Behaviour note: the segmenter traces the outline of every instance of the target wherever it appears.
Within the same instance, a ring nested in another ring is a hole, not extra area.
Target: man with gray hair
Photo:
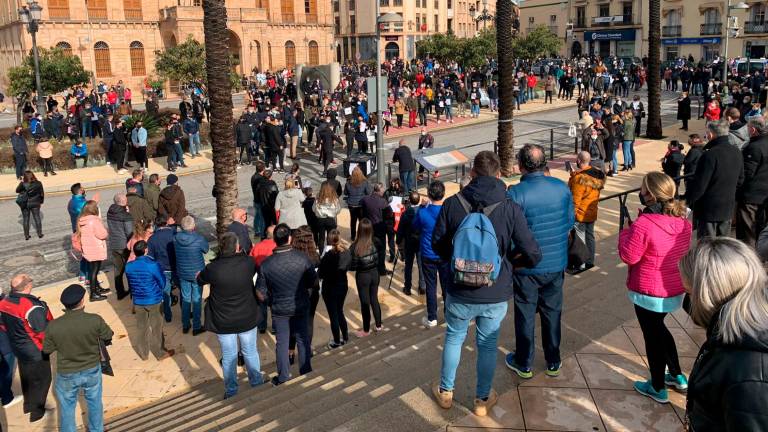
[[[378,270],[381,275],[388,275],[385,264],[386,234],[387,230],[385,221],[386,213],[391,211],[388,203],[384,196],[385,187],[382,183],[378,182],[373,184],[373,189],[371,194],[361,199],[361,204],[363,217],[368,218],[373,225],[374,233],[374,237],[381,249],[378,254],[379,261]],[[390,251],[393,255],[395,251]]]
[[[764,203],[768,197],[768,128],[765,121],[762,117],[757,117],[750,120],[747,125],[750,137],[748,142],[742,149],[744,164],[744,182],[738,190],[736,218],[736,237],[752,247],[756,246],[757,236],[765,225]]]
[[[114,195],[114,203],[109,208],[107,214],[107,222],[109,233],[108,244],[111,254],[113,268],[114,286],[119,301],[128,295],[128,291],[125,289],[123,278],[125,271],[125,265],[129,256],[127,245],[128,240],[132,234],[134,221],[127,206],[128,201],[125,193],[120,192]]]
[[[685,192],[689,207],[693,208],[698,238],[708,237],[725,236],[730,234],[730,226],[736,205],[736,194],[744,179],[744,165],[742,153],[737,147],[730,144],[729,139],[729,123],[725,120],[708,122],[706,136],[708,141],[703,154],[699,159],[693,179],[690,183],[690,190]]]
[[[195,232],[196,225],[193,217],[188,215],[181,219],[182,232],[177,233],[174,238],[174,246],[176,262],[176,275],[179,279],[181,295],[181,315],[183,333],[188,333],[191,327],[194,336],[204,332],[201,322],[202,288],[197,281],[197,276],[205,267],[204,255],[209,251],[208,241],[201,235]],[[190,325],[190,311],[192,320]]]

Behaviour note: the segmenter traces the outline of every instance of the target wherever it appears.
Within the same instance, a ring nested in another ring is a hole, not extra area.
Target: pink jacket
[[[691,223],[684,218],[655,214],[642,214],[630,227],[621,231],[619,237],[618,250],[621,260],[628,264],[627,289],[649,296],[665,298],[681,295],[684,291],[678,268],[678,262],[688,252],[691,239],[692,229]]]
[[[80,217],[79,224],[79,230],[81,237],[81,241],[83,253],[83,257],[88,261],[102,261],[107,259],[107,245],[106,240],[108,236],[108,232],[101,220],[100,216],[91,215]]]

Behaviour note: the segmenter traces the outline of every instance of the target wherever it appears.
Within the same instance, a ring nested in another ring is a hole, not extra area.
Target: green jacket
[[[632,119],[625,120],[623,126],[624,130],[624,134],[623,141],[631,141],[635,140],[635,121],[636,120]]]
[[[154,184],[150,183],[145,185],[144,190],[144,197],[150,205],[155,215],[157,214],[158,207],[159,197],[161,191],[159,186]]]
[[[49,322],[46,331],[46,335],[43,345],[43,350],[47,355],[57,351],[57,373],[75,373],[95,367],[100,364],[99,341],[110,341],[113,335],[113,331],[99,315],[87,313],[82,309],[76,310],[66,310],[64,315]]]

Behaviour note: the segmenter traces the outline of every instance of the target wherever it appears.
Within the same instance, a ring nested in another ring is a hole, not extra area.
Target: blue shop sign
[[[721,44],[721,37],[712,37],[708,38],[672,38],[662,39],[662,45],[691,45],[700,44],[704,45],[711,44]]]
[[[584,41],[634,41],[636,37],[636,29],[625,29],[621,30],[590,31],[584,32]]]

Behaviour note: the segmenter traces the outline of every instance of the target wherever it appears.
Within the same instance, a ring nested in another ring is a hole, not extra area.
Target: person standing
[[[679,309],[683,303],[684,291],[677,264],[689,249],[692,230],[691,225],[686,219],[686,207],[684,202],[676,199],[676,187],[672,178],[660,172],[650,172],[644,176],[640,193],[640,203],[645,206],[636,220],[619,233],[618,251],[620,259],[628,265],[627,287],[643,334],[651,377],[649,381],[636,381],[633,386],[636,391],[660,403],[669,402],[666,386],[673,386],[680,390],[687,390],[687,378],[682,374],[674,339],[664,323],[666,315]]]
[[[134,246],[133,252],[137,258],[126,265],[126,274],[136,313],[138,339],[136,345],[137,353],[142,360],[148,360],[150,352],[160,361],[175,355],[175,350],[165,348],[164,337],[162,329],[162,316],[163,288],[165,284],[165,278],[159,264],[151,257],[146,255],[147,249],[147,242],[139,241]]]
[[[258,182],[254,195],[255,205],[260,207],[261,215],[263,218],[263,227],[275,226],[277,222],[275,208],[277,197],[279,193],[277,185],[272,179],[273,171],[266,168],[263,172],[263,179]],[[258,235],[263,239],[266,233],[263,229]]]
[[[422,295],[426,293],[425,285],[421,263],[422,259],[419,253],[421,237],[420,232],[413,227],[418,214],[421,209],[421,197],[417,191],[413,190],[408,194],[408,205],[399,222],[397,233],[397,240],[398,250],[404,254],[404,280],[403,293],[410,296],[411,292],[414,260],[416,260],[419,274],[418,294]]]
[[[7,329],[3,323],[1,314],[0,317],[0,402],[5,409],[9,409],[12,406],[17,404],[23,400],[23,395],[14,395],[12,388],[16,358],[13,351]],[[2,287],[0,287],[0,302],[2,302],[6,295]]]
[[[175,255],[175,274],[179,281],[181,294],[181,315],[183,334],[188,333],[191,327],[193,337],[206,331],[201,326],[202,289],[196,280],[197,274],[205,268],[205,261],[204,256],[209,250],[208,241],[201,235],[195,231],[196,227],[194,217],[187,215],[181,221],[182,231],[175,235],[173,241],[173,247]],[[192,321],[190,326],[190,312]]]
[[[646,112],[643,104],[640,100],[640,95],[635,95],[632,102],[629,107],[632,115],[635,121],[634,125],[635,127],[633,138],[641,136],[641,124],[642,118],[646,117]],[[625,141],[626,139],[626,131],[625,133]]]
[[[721,236],[726,236],[730,234],[731,222],[736,205],[736,194],[744,179],[744,165],[742,153],[737,147],[729,143],[729,126],[726,120],[718,120],[707,123],[707,143],[703,154],[699,159],[694,176],[690,184],[690,189],[686,191],[686,199],[688,204],[693,210],[695,219],[697,224],[696,229],[698,238]]]
[[[201,148],[200,135],[200,127],[196,119],[192,116],[189,116],[184,119],[183,124],[183,128],[184,132],[188,135],[189,145],[189,152],[192,159],[193,159],[200,155]]]
[[[125,289],[123,278],[125,271],[125,267],[129,253],[127,247],[128,239],[132,236],[134,222],[132,216],[128,211],[126,194],[122,193],[117,193],[114,197],[114,203],[109,208],[107,214],[107,222],[109,233],[108,244],[111,255],[113,270],[114,285],[118,300],[125,298],[129,293]]]
[[[498,255],[501,261],[498,276],[490,285],[478,287],[455,281],[446,287],[445,307],[446,331],[439,384],[433,386],[432,390],[439,406],[445,409],[452,407],[456,374],[470,322],[474,320],[476,324],[477,376],[473,413],[484,417],[499,397],[492,387],[497,355],[497,343],[501,324],[507,313],[508,301],[513,294],[512,267],[535,266],[541,259],[541,252],[527,225],[526,220],[519,206],[505,197],[505,185],[499,178],[501,174],[499,157],[491,151],[481,151],[475,156],[470,175],[472,179],[467,186],[444,202],[432,235],[432,246],[442,260],[452,262],[455,233],[469,213],[462,201],[466,201],[470,212],[477,212],[492,207],[486,216],[491,222],[498,244]]]
[[[688,122],[691,117],[691,101],[688,95],[688,92],[682,92],[677,102],[678,106],[677,111],[677,120],[682,120],[682,125],[681,130],[688,131]]]
[[[400,180],[406,191],[416,190],[415,166],[415,162],[410,149],[407,145],[404,139],[401,138],[398,143],[398,147],[395,151],[391,162],[398,163],[399,176]]]
[[[48,356],[43,354],[43,344],[48,323],[53,319],[52,315],[46,303],[39,298],[31,294],[33,287],[32,278],[26,274],[18,274],[11,279],[11,293],[0,301],[0,315],[10,342],[13,353],[18,363],[22,392],[24,397],[23,410],[25,414],[30,413],[30,422],[34,423],[44,418],[47,411],[45,404],[51,383],[51,368]]]
[[[535,267],[516,269],[513,277],[515,293],[514,298],[516,351],[506,355],[506,365],[523,379],[533,378],[532,366],[535,352],[535,316],[538,311],[541,319],[543,345],[547,368],[545,374],[549,376],[559,376],[561,364],[560,350],[564,271],[567,265],[568,245],[568,235],[575,222],[573,197],[566,184],[557,178],[546,176],[544,171],[547,165],[545,152],[540,145],[524,145],[518,154],[518,165],[523,175],[520,183],[509,188],[508,197],[522,208],[530,228],[541,249],[542,259]]]
[[[691,134],[689,137],[688,143],[690,147],[685,156],[683,163],[683,174],[685,177],[684,181],[685,187],[685,193],[687,194],[691,187],[693,174],[694,174],[699,161],[704,152],[704,143],[698,134]]]
[[[19,184],[16,189],[17,197],[16,202],[20,207],[22,214],[22,221],[25,240],[29,240],[31,238],[29,234],[30,228],[30,217],[34,222],[38,238],[43,238],[40,210],[44,202],[44,191],[42,183],[36,179],[36,177],[32,171],[25,171]]]
[[[10,138],[14,158],[16,178],[21,181],[25,172],[27,171],[27,156],[29,152],[28,146],[22,132],[23,130],[22,126],[16,126],[13,133]]]
[[[571,172],[568,186],[571,192],[573,199],[575,218],[576,222],[574,226],[576,234],[586,246],[589,252],[589,258],[582,268],[586,270],[594,267],[595,255],[595,246],[594,225],[597,218],[600,194],[606,183],[606,177],[604,172],[591,166],[589,153],[582,151],[577,155],[577,171]]]
[[[153,215],[152,220],[157,216],[159,203],[159,198],[161,191],[161,180],[160,175],[156,174],[151,174],[149,177],[149,181],[144,188],[144,197],[149,204],[152,210]]]
[[[148,242],[148,250],[147,255],[153,258],[160,266],[164,274],[165,280],[163,287],[163,313],[165,321],[169,323],[172,321],[171,298],[171,292],[173,275],[173,271],[176,266],[175,245],[174,241],[176,233],[176,228],[173,223],[169,224],[168,218],[163,215],[158,215],[155,219],[155,229]]]
[[[101,219],[101,214],[98,206],[98,202],[94,200],[89,200],[84,206],[79,216],[77,230],[75,234],[81,245],[83,259],[88,263],[88,286],[90,290],[90,296],[89,298],[91,302],[104,300],[107,298],[103,294],[110,290],[101,287],[98,278],[98,274],[101,268],[103,261],[107,259],[107,240],[109,234]]]
[[[277,194],[274,207],[275,212],[279,212],[278,223],[282,223],[287,224],[293,231],[302,226],[308,224],[302,206],[305,196],[300,188],[300,185],[297,185],[298,181],[290,178],[287,178],[284,184],[285,189]]]
[[[626,111],[623,118],[623,137],[622,146],[624,161],[624,166],[622,171],[629,171],[633,169],[636,162],[633,158],[634,152],[633,148],[637,130],[636,121],[639,125],[639,119],[636,119],[632,112]]]
[[[248,228],[246,224],[247,220],[247,212],[241,208],[237,208],[232,211],[232,221],[228,227],[228,232],[232,232],[238,236],[238,241],[243,251],[250,251],[253,245],[249,235]]]
[[[430,149],[434,147],[434,137],[427,131],[426,127],[422,127],[418,143],[418,149]],[[424,166],[419,167],[418,179],[423,179]],[[433,175],[436,179],[439,175],[439,172],[435,171]]]
[[[429,204],[419,210],[414,219],[411,229],[420,233],[420,242],[419,249],[421,257],[421,270],[420,277],[424,277],[426,294],[427,316],[422,318],[422,324],[427,328],[437,327],[437,317],[438,301],[437,292],[438,276],[443,298],[445,298],[446,287],[450,284],[451,272],[450,262],[440,258],[432,247],[433,231],[442,207],[445,190],[443,183],[439,181],[433,181],[429,186],[427,192]]]
[[[554,103],[553,102],[553,95],[555,88],[556,81],[552,75],[548,75],[544,84],[545,96],[544,104],[546,104],[548,99],[550,104]]]
[[[750,140],[742,149],[744,165],[744,181],[737,191],[736,232],[736,238],[743,241],[750,246],[756,246],[757,237],[765,225],[765,203],[768,198],[768,127],[765,120],[761,116],[750,120],[748,124]]]
[[[167,186],[160,193],[158,201],[158,213],[163,215],[172,220],[178,223],[187,215],[185,196],[183,191],[177,183],[179,178],[174,174],[170,174],[166,179]]]
[[[265,168],[265,164],[258,160],[255,164],[255,171],[250,180],[253,198],[254,216],[254,235],[262,239],[265,237],[265,221],[262,212],[262,208],[261,199],[259,195],[260,188],[268,181],[264,176]]]
[[[131,133],[131,142],[133,147],[136,160],[140,168],[146,171],[148,167],[147,150],[147,142],[148,134],[147,130],[143,127],[143,123],[141,121],[137,121]]]
[[[352,171],[348,181],[344,184],[344,195],[350,215],[350,224],[351,240],[355,241],[358,222],[363,217],[361,201],[363,197],[368,196],[371,192],[371,188],[369,183],[359,166],[356,166]]]
[[[302,375],[311,372],[311,349],[307,325],[307,318],[310,300],[309,293],[317,281],[315,267],[310,261],[306,254],[293,249],[291,245],[291,228],[285,224],[279,224],[274,231],[275,248],[272,255],[263,261],[257,281],[257,293],[261,301],[268,301],[271,309],[273,324],[276,330],[276,359],[278,375],[272,378],[272,384],[277,386],[291,379],[289,355],[289,340],[295,336],[298,350],[299,370]]]
[[[363,329],[357,331],[357,337],[364,337],[370,334],[371,309],[373,312],[376,331],[380,331],[382,327],[381,309],[378,298],[378,288],[380,277],[379,268],[379,261],[384,261],[378,257],[382,253],[383,244],[379,244],[379,240],[374,235],[374,226],[368,218],[362,218],[359,224],[357,236],[350,248],[351,254],[350,270],[355,271],[355,279],[361,307]]]
[[[206,302],[205,329],[216,334],[221,348],[222,356],[221,361],[225,387],[224,400],[233,396],[238,392],[237,366],[238,351],[242,353],[250,386],[254,387],[262,384],[264,379],[260,369],[260,361],[257,346],[257,325],[262,317],[255,292],[253,279],[256,273],[256,265],[253,259],[242,253],[236,236],[232,233],[224,233],[220,241],[220,251],[217,257],[205,266],[197,277],[197,282],[201,285],[209,284],[210,294]]]
[[[348,325],[344,312],[344,303],[348,291],[347,272],[351,263],[351,255],[341,242],[341,235],[337,229],[332,229],[327,236],[328,248],[322,256],[317,274],[322,283],[322,296],[328,312],[333,340],[328,345],[328,349],[334,349],[344,345],[349,340]]]
[[[329,182],[324,182],[321,187],[319,194],[313,205],[312,210],[317,219],[317,225],[318,239],[317,246],[321,252],[325,250],[326,242],[326,238],[329,232],[337,228],[337,217],[341,210],[340,202],[333,186]]]
[[[51,321],[48,325],[42,351],[48,355],[57,352],[57,368],[54,388],[60,410],[59,426],[62,432],[77,432],[76,420],[76,404],[80,391],[83,391],[87,408],[88,430],[94,432],[104,431],[103,419],[101,354],[100,345],[109,345],[114,333],[101,316],[84,311],[85,303],[84,298],[86,291],[81,285],[73,284],[64,289],[59,299],[65,308],[64,315]]]
[[[379,273],[383,276],[389,274],[385,266],[386,250],[386,240],[387,230],[386,219],[388,215],[391,215],[391,209],[387,200],[384,196],[384,185],[380,183],[374,183],[371,194],[362,198],[361,203],[363,217],[368,219],[373,226],[374,231],[374,235],[380,248],[378,255],[379,261]],[[392,258],[395,251],[391,250]]]
[[[149,222],[150,224],[154,221],[155,213],[152,208],[150,202],[146,199],[138,194],[138,189],[133,184],[127,188],[127,192],[126,196],[127,200],[127,207],[133,220],[134,225],[144,222]]]

